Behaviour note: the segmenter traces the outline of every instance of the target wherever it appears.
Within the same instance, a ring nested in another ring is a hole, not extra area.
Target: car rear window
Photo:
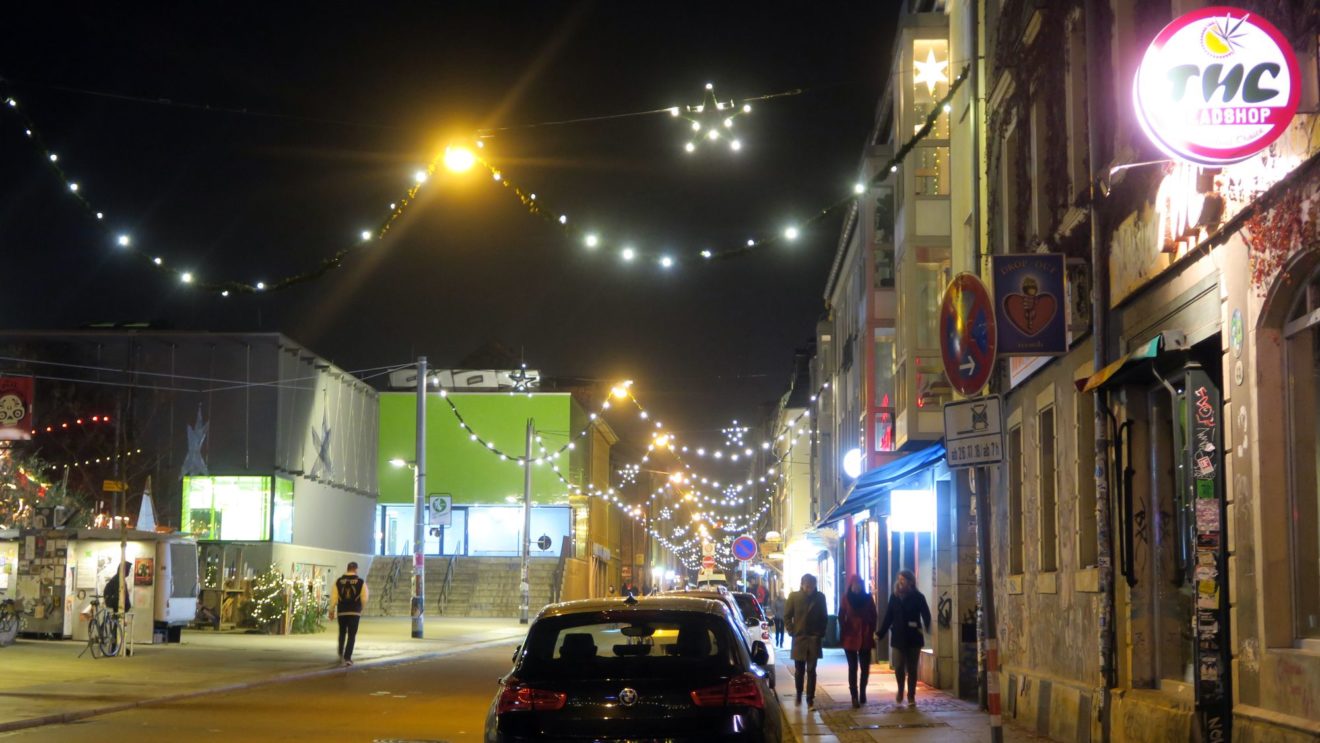
[[[734,594],[734,597],[737,602],[742,613],[747,620],[764,621],[764,615],[755,597],[749,594]]]
[[[736,670],[739,664],[735,640],[728,622],[716,615],[678,610],[595,612],[544,618],[530,629],[519,673],[526,677],[547,676],[581,678],[601,676],[661,676]]]

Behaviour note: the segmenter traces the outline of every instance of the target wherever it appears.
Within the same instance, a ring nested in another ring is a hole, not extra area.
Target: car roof
[[[631,598],[604,598],[576,600],[549,605],[539,613],[537,619],[603,611],[639,611],[672,610],[692,611],[723,616],[726,610],[725,605],[719,601],[708,597],[668,594]]]

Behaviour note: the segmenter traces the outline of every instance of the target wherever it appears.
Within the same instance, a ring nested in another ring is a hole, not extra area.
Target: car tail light
[[[691,698],[696,705],[702,707],[737,706],[749,706],[764,709],[764,702],[757,677],[749,672],[731,679],[726,683],[691,691]]]
[[[507,712],[536,711],[555,711],[563,708],[566,701],[566,694],[562,692],[557,692],[532,688],[515,680],[509,680],[502,690],[497,704],[496,713],[503,714]]]

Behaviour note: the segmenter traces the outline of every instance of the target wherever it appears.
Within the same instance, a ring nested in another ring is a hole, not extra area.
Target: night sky
[[[18,118],[0,113],[0,256],[5,264],[0,319],[2,328],[76,328],[92,322],[146,322],[172,329],[282,332],[348,370],[403,363],[424,352],[434,367],[452,367],[486,343],[501,343],[547,376],[635,380],[638,398],[675,429],[696,432],[751,419],[783,392],[791,376],[793,351],[812,339],[843,212],[819,222],[794,243],[772,245],[745,257],[700,265],[696,251],[728,249],[782,229],[849,193],[883,82],[895,12],[888,3],[523,3],[410,4],[40,4],[8,9],[0,58],[1,96],[13,95],[113,232],[132,233],[134,244],[208,280],[268,281],[304,271],[382,221],[415,172],[449,142],[486,127],[501,127],[483,152],[510,178],[616,247],[623,239],[648,252],[671,251],[689,261],[668,271],[588,250],[527,210],[483,171],[436,176],[390,234],[322,278],[281,292],[224,299],[200,292],[128,258],[72,198],[25,136]],[[709,81],[722,98],[745,98],[796,89],[803,93],[760,103],[737,124],[745,148],[737,156],[720,147],[685,156],[683,123],[664,114],[557,126],[518,126],[699,103]]]

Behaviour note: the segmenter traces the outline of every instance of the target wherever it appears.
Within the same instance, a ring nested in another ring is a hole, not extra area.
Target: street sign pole
[[[987,698],[991,724],[991,743],[1001,743],[1003,739],[999,678],[996,613],[994,596],[990,530],[989,479],[986,466],[978,466],[972,469],[974,481],[978,546],[980,558],[980,575],[986,656],[986,676]]]

